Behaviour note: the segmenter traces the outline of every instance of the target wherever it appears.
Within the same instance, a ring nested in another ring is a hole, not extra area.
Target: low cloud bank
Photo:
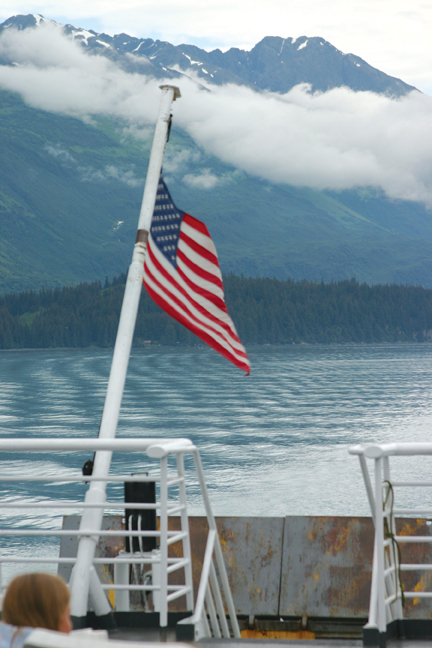
[[[313,94],[307,85],[296,86],[288,94],[262,93],[232,85],[211,88],[211,92],[203,91],[192,81],[181,80],[182,97],[173,106],[175,123],[184,128],[205,151],[244,171],[271,181],[321,189],[340,190],[363,186],[380,187],[390,198],[418,201],[432,207],[432,97],[415,92],[397,101],[368,92],[356,93],[344,88]],[[0,38],[0,56],[14,62],[13,66],[0,66],[0,87],[20,93],[26,102],[35,107],[83,118],[98,114],[120,117],[127,121],[129,132],[142,130],[147,135],[156,118],[160,99],[159,81],[137,74],[127,74],[110,61],[101,57],[87,55],[79,45],[66,38],[59,27],[48,25],[38,29],[22,31],[6,30]],[[218,180],[209,170],[198,180],[187,178],[190,183],[214,186]]]

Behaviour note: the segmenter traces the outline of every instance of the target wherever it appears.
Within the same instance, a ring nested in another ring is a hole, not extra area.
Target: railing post
[[[377,568],[377,622],[379,633],[385,633],[386,629],[385,595],[384,574],[384,544],[383,521],[382,494],[382,460],[380,456],[375,459],[375,500],[376,504],[375,509],[375,536],[376,540],[375,545],[377,558],[376,562]]]
[[[168,610],[167,600],[168,592],[168,541],[168,461],[168,457],[166,456],[161,458],[160,504],[160,594],[160,627],[163,628],[167,627],[168,619],[167,620]]]
[[[216,606],[219,615],[221,630],[222,628],[222,636],[228,639],[230,638],[230,634],[228,625],[224,609],[223,602],[221,595],[220,590],[217,583],[217,576],[213,561],[210,568],[210,581],[214,595]]]
[[[394,502],[387,496],[391,487],[390,461],[388,455],[383,458],[384,479],[388,482],[386,493],[387,504],[384,513],[385,517],[386,515],[389,530],[393,537],[396,535],[396,529],[395,518],[392,511]],[[399,579],[399,559],[398,552],[395,548],[394,542],[390,542],[389,553],[390,560],[385,561],[394,568],[389,579],[391,582],[393,590],[393,595],[396,596],[401,586]],[[390,617],[399,619],[403,618],[402,601],[399,595],[394,602],[388,608]],[[393,489],[392,498],[394,498],[395,494]]]
[[[207,517],[209,525],[209,530],[215,531],[215,541],[214,550],[217,564],[228,611],[230,617],[233,634],[235,638],[240,638],[240,631],[234,604],[221,548],[216,524],[211,507],[201,462],[199,451],[195,448],[193,452],[194,459]]]
[[[127,562],[123,563],[114,563],[114,584],[119,585],[129,585],[129,578],[130,564]],[[115,608],[116,612],[128,612],[130,608],[129,591],[117,590],[119,591],[115,591]],[[118,556],[124,558],[131,556],[125,551],[120,549]]]
[[[193,595],[192,561],[189,527],[185,481],[184,459],[182,453],[176,453],[177,465],[177,469],[178,475],[181,480],[179,484],[179,497],[181,509],[181,528],[186,534],[182,542],[183,546],[183,557],[188,561],[184,569],[185,575],[185,584],[189,590],[186,596],[187,609],[192,611],[194,606]]]
[[[359,461],[361,470],[363,477],[366,490],[371,511],[372,518],[375,525],[375,503],[374,499],[373,490],[370,477],[365,458],[363,452],[357,456],[359,456]]]
[[[377,618],[378,612],[378,583],[377,554],[377,541],[376,534],[375,532],[374,543],[373,558],[372,567],[371,584],[370,601],[369,608],[368,625],[372,627],[378,627],[378,622]]]

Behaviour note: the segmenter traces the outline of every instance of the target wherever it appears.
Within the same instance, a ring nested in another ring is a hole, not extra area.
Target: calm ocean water
[[[252,347],[248,349],[253,369],[249,378],[208,348],[147,348],[134,351],[131,359],[118,432],[119,436],[179,436],[191,438],[200,449],[214,511],[218,515],[369,515],[369,510],[357,459],[347,454],[350,445],[390,441],[431,441],[432,403],[432,345],[399,344],[395,345]],[[10,437],[93,437],[97,435],[112,355],[112,350],[78,350],[0,351],[0,435]],[[0,470],[25,467],[38,473],[55,473],[59,463],[68,468],[80,469],[83,457],[60,455],[55,458],[25,455],[12,460],[0,454]],[[3,495],[37,500],[51,494],[38,484],[13,493],[3,487]],[[188,463],[190,475],[191,514],[202,513],[194,476]],[[48,520],[34,512],[29,517],[20,512],[24,523],[44,526]],[[418,474],[430,470],[426,463],[418,462],[413,470]],[[141,470],[142,466],[136,463],[130,466],[131,471]],[[408,475],[409,468],[400,467]]]

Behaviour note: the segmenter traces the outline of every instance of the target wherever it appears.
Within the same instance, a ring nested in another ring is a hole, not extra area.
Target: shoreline
[[[432,339],[426,339],[422,341],[413,340],[411,341],[389,341],[357,342],[321,342],[313,343],[309,342],[287,343],[267,343],[261,344],[257,343],[247,344],[247,348],[259,348],[270,347],[275,348],[302,347],[330,347],[334,346],[341,347],[351,347],[358,346],[365,347],[378,346],[405,345],[410,346],[414,345],[427,346],[432,343]],[[67,351],[90,350],[113,351],[115,346],[105,347],[94,345],[89,346],[75,347],[71,346],[67,347],[26,347],[0,348],[0,352],[48,351]],[[198,344],[192,344],[178,343],[171,345],[166,345],[158,343],[132,346],[132,350],[147,349],[168,349],[183,348],[187,349],[198,348],[207,348],[204,343]]]

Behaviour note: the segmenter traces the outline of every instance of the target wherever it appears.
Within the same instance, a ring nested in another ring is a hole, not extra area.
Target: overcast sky
[[[140,37],[168,40],[174,44],[191,43],[207,49],[237,47],[249,49],[265,36],[298,37],[303,35],[323,37],[342,51],[360,56],[373,66],[432,95],[432,2],[428,0],[265,0],[149,0],[39,0],[0,0],[0,22],[15,14],[39,13],[59,22],[113,34],[123,32]]]

